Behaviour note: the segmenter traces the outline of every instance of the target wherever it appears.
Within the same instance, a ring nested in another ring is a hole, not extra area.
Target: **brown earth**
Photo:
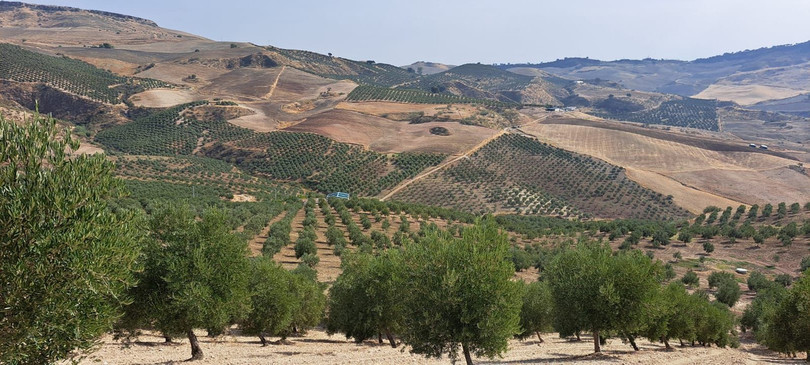
[[[411,124],[363,114],[347,110],[336,109],[316,115],[285,129],[289,131],[317,133],[342,142],[360,144],[378,152],[393,153],[412,151],[459,154],[498,132],[483,127],[464,125],[453,122],[435,122],[416,124]],[[430,133],[430,129],[439,126],[448,129],[450,136],[440,136]]]
[[[746,85],[724,84],[713,84],[693,97],[703,99],[715,99],[735,102],[742,105],[749,105],[768,100],[782,99],[799,95],[806,92],[806,90],[799,90],[787,88],[762,85]]]
[[[638,341],[641,351],[635,352],[629,346],[616,339],[610,339],[600,355],[592,355],[593,347],[590,336],[584,335],[581,342],[561,339],[555,333],[545,333],[542,344],[534,337],[525,341],[513,340],[509,341],[509,349],[502,358],[490,359],[473,357],[476,364],[537,363],[642,364],[749,364],[770,363],[801,364],[804,360],[788,359],[765,349],[746,338],[739,349],[708,347],[676,347],[671,351],[666,351],[663,345],[642,340]],[[197,364],[418,364],[450,364],[446,355],[439,359],[430,359],[420,355],[410,353],[406,347],[391,348],[388,343],[379,344],[374,341],[366,341],[358,345],[339,334],[330,336],[321,329],[313,329],[304,336],[289,338],[291,344],[260,346],[258,338],[232,335],[225,335],[214,338],[206,337],[204,331],[196,332],[206,356],[205,360],[193,362]],[[86,358],[80,364],[168,364],[180,362],[191,357],[187,339],[176,339],[176,344],[165,344],[162,337],[147,332],[126,347],[109,336],[104,337],[97,351]]]
[[[536,136],[542,141],[562,148],[596,157],[627,169],[628,176],[645,186],[666,195],[672,194],[676,203],[693,212],[699,212],[707,205],[724,206],[785,201],[790,202],[810,201],[810,178],[789,168],[799,163],[788,154],[751,148],[746,145],[677,134],[672,131],[649,130],[623,125],[559,118],[555,119],[549,118],[543,123],[524,125],[521,130]]]

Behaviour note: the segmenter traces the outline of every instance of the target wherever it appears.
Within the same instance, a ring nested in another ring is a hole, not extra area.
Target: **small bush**
[[[699,285],[699,279],[697,275],[691,270],[688,270],[681,279],[681,282],[686,285],[691,287],[692,286]]]

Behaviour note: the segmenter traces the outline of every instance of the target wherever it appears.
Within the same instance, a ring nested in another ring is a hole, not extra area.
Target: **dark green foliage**
[[[733,307],[734,305],[739,299],[741,295],[741,290],[738,285],[736,281],[732,279],[733,280],[723,280],[718,283],[718,288],[715,296],[718,302],[725,304],[730,307]]]
[[[300,257],[302,263],[310,267],[314,267],[315,266],[319,263],[320,259],[320,258],[317,254],[311,253],[306,253]]]
[[[714,288],[719,287],[722,282],[728,281],[735,282],[734,274],[728,272],[718,271],[713,271],[709,276],[707,281],[708,281],[709,288]]]
[[[785,202],[779,202],[777,208],[777,219],[781,219],[785,217],[787,213],[787,206]]]
[[[430,232],[416,244],[406,245],[403,254],[404,268],[399,286],[402,294],[403,322],[401,337],[410,346],[413,352],[436,358],[447,352],[454,360],[461,349],[470,363],[470,355],[492,357],[497,356],[506,350],[508,339],[520,332],[519,325],[521,302],[519,285],[511,280],[514,270],[510,262],[506,261],[509,245],[505,234],[499,233],[493,219],[487,219],[463,231],[461,239],[437,232]]]
[[[540,335],[543,332],[550,332],[553,328],[553,313],[554,307],[550,288],[546,282],[534,282],[522,285],[523,293],[523,303],[520,314],[520,327],[522,332],[517,336],[522,339],[536,335],[541,342],[543,341]]]
[[[773,209],[773,208],[772,204],[769,203],[765,205],[762,210],[761,217],[770,217],[772,213]]]
[[[711,254],[715,249],[715,248],[714,244],[708,241],[703,243],[703,247],[704,251],[708,254]]]
[[[755,272],[751,272],[747,280],[747,285],[750,290],[756,292],[766,289],[774,285],[774,283],[766,278],[763,274],[758,271],[753,271]]]
[[[306,254],[317,255],[317,247],[314,241],[306,232],[315,232],[310,230],[303,230],[299,235],[299,237],[296,241],[294,248],[296,258],[300,258]]]
[[[205,212],[199,221],[188,207],[170,206],[153,213],[151,223],[152,239],[145,253],[145,269],[140,275],[140,285],[132,290],[135,300],[127,309],[127,324],[136,328],[150,327],[170,335],[188,335],[190,340],[196,340],[192,330],[199,327],[219,332],[248,313],[248,283],[251,271],[247,255],[247,243],[226,224],[227,216],[221,211],[212,210]],[[192,359],[202,358],[202,350],[192,342]]]
[[[574,248],[564,251],[553,259],[544,277],[548,282],[552,292],[555,310],[555,328],[565,337],[581,331],[590,331],[594,333],[594,347],[596,352],[600,351],[598,336],[608,336],[612,330],[627,335],[638,332],[642,326],[641,322],[645,302],[657,291],[662,272],[660,262],[653,262],[639,250],[622,251],[614,256],[609,246],[595,243],[582,243]]]
[[[699,279],[697,275],[692,270],[688,270],[684,275],[681,280],[682,283],[688,286],[694,286],[699,285]]]
[[[776,283],[784,287],[787,287],[791,285],[793,280],[791,276],[788,274],[779,274],[775,276],[774,281]]]
[[[395,281],[397,271],[401,269],[399,252],[395,250],[383,251],[379,256],[359,253],[348,254],[343,259],[341,265],[343,271],[329,291],[329,313],[326,321],[328,334],[340,332],[345,334],[347,338],[353,338],[358,343],[376,336],[381,333],[385,334],[392,346],[396,346],[394,335],[398,333],[402,322],[401,292]]]
[[[231,144],[216,144],[205,151],[207,156],[232,162],[250,172],[280,180],[301,181],[310,188],[326,193],[341,191],[356,195],[375,195],[384,189],[392,187],[407,178],[412,177],[427,167],[440,163],[446,157],[440,154],[408,152],[390,156],[370,151],[358,146],[337,142],[317,134],[280,132],[256,133]]]
[[[736,347],[738,343],[734,329],[735,322],[734,317],[727,307],[710,302],[703,296],[697,293],[689,295],[682,283],[673,283],[662,288],[646,308],[645,319],[646,326],[641,333],[651,341],[662,341],[668,349],[670,348],[669,339],[676,339],[694,344],[695,340],[704,345],[714,344],[721,347],[729,346]]]
[[[441,93],[433,93],[419,90],[405,89],[394,89],[383,87],[379,87],[368,85],[361,85],[352,90],[347,97],[347,101],[386,101],[423,104],[478,104],[492,106],[516,106],[518,103],[510,103],[487,99],[480,99]]]
[[[327,244],[331,245],[340,246],[345,246],[347,243],[342,230],[338,229],[336,226],[332,225],[327,228],[326,234]]]
[[[516,271],[520,272],[533,266],[532,263],[532,258],[530,254],[525,250],[514,246],[510,248],[510,257]]]
[[[787,294],[787,290],[781,286],[771,286],[762,289],[758,292],[752,303],[747,306],[741,318],[741,327],[743,331],[750,329],[754,331],[757,341],[762,342],[766,342],[767,332],[763,328],[769,325],[765,321],[775,313],[777,303],[781,302]]]
[[[664,266],[664,281],[669,281],[675,278],[676,277],[676,273],[672,264],[667,262]]]
[[[374,245],[378,250],[383,250],[389,248],[391,245],[391,241],[387,235],[381,232],[375,230],[370,233],[370,238]]]
[[[428,204],[436,204],[472,212],[487,212],[496,209],[510,209],[519,214],[536,214],[572,217],[599,217],[663,219],[685,217],[689,214],[677,206],[667,197],[642,187],[628,178],[622,168],[597,159],[563,150],[519,134],[505,134],[484,146],[467,159],[459,160],[445,169],[413,183],[393,196],[397,199]]]
[[[663,230],[658,230],[660,231],[657,231],[653,234],[652,243],[654,247],[664,246],[668,245],[670,240],[671,235],[667,232]]]
[[[276,263],[266,257],[251,258],[251,275],[248,288],[250,299],[250,311],[246,318],[239,323],[244,334],[261,336],[263,345],[267,343],[263,336],[279,336],[288,331],[291,326],[293,315],[293,310],[295,305],[294,298],[290,293],[290,282],[293,276]]]
[[[810,353],[810,334],[807,330],[810,326],[810,310],[807,304],[810,297],[810,276],[806,273],[786,291],[778,285],[769,296],[757,297],[752,304],[746,311],[749,318],[745,318],[744,324],[754,328],[757,340],[773,350],[789,354],[801,351]]]
[[[291,325],[287,333],[281,333],[282,338],[286,338],[287,334],[300,334],[305,333],[307,329],[311,328],[317,325],[322,321],[326,304],[326,297],[323,286],[317,282],[317,271],[306,265],[302,264],[292,271],[292,277],[290,281],[290,294],[294,300],[293,313]]]
[[[802,258],[800,265],[800,271],[802,272],[806,272],[809,268],[810,270],[810,256],[804,256],[806,257]]]
[[[638,110],[638,108],[616,107],[611,104],[609,108],[595,114],[602,117],[627,121],[693,128],[717,131],[719,127],[717,113],[717,101],[689,98],[683,98],[664,102],[654,109]],[[614,103],[618,102],[619,98],[614,98]]]
[[[136,283],[132,274],[139,268],[138,256],[141,248],[140,220],[128,213],[114,214],[107,208],[107,200],[118,195],[122,184],[112,176],[113,166],[103,155],[68,156],[64,153],[67,148],[78,149],[78,142],[58,128],[54,120],[37,115],[24,126],[19,126],[0,117],[0,208],[0,327],[0,364],[36,364],[55,363],[68,358],[73,350],[86,350],[93,346],[98,337],[110,330],[127,302],[126,290]],[[7,48],[0,48],[0,69],[8,66],[5,62]]]
[[[122,77],[96,67],[82,61],[65,57],[55,57],[32,52],[14,45],[0,43],[0,79],[6,79],[21,82],[38,82],[99,101],[113,104],[117,104],[132,94],[152,88],[170,86],[165,83],[157,80]]]
[[[268,232],[268,237],[264,243],[262,249],[262,255],[269,257],[271,257],[280,251],[282,247],[283,247],[290,243],[291,223],[296,213],[300,210],[301,206],[300,200],[295,203],[288,205],[285,215],[282,219],[272,224]]]

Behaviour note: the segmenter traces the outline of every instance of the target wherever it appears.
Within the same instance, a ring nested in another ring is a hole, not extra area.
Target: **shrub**
[[[70,134],[60,131],[54,119],[35,114],[32,120],[21,126],[6,120],[0,115],[0,197],[0,302],[0,364],[56,363],[70,356],[72,351],[90,349],[102,334],[109,331],[127,300],[126,291],[135,284],[134,272],[138,270],[141,247],[139,220],[129,214],[114,214],[107,206],[108,199],[116,197],[122,185],[113,175],[114,167],[103,155],[67,156],[65,150],[78,148],[78,143]]]
[[[688,270],[684,275],[681,280],[682,283],[686,285],[691,287],[692,286],[699,285],[699,279],[697,275],[692,270]]]

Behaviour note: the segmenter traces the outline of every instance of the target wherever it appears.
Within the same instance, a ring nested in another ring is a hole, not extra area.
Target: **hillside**
[[[402,66],[400,67],[407,70],[410,69],[418,74],[422,74],[429,75],[438,73],[446,71],[457,66],[449,65],[433,62],[418,61],[413,63],[409,65]]]
[[[674,195],[677,207],[699,212],[692,195],[711,194],[713,200],[752,203],[764,200],[804,200],[803,175],[795,171],[797,163],[806,161],[810,129],[802,116],[785,117],[770,110],[750,111],[736,105],[657,92],[627,90],[625,83],[593,78],[580,82],[555,76],[551,71],[584,67],[604,68],[601,60],[571,59],[519,68],[468,63],[429,75],[369,60],[352,60],[329,54],[242,43],[218,42],[158,27],[154,22],[120,15],[66,8],[4,3],[0,16],[7,40],[18,45],[4,45],[0,70],[0,98],[13,109],[33,109],[39,100],[42,110],[87,129],[83,137],[112,153],[128,156],[205,156],[229,163],[248,173],[278,181],[299,183],[322,192],[341,190],[368,196],[385,195],[442,162],[455,161],[453,166],[429,177],[434,180],[449,172],[482,169],[455,160],[507,128],[518,127],[545,143],[601,159],[626,169],[620,175],[621,184],[638,184],[663,196]],[[733,144],[763,143],[792,156],[797,162],[757,165],[756,181],[765,184],[785,180],[788,187],[760,195],[758,188],[742,194],[734,188],[718,189],[720,176],[742,182],[735,170],[713,163],[701,171],[674,171],[650,166],[668,166],[668,156],[656,155],[648,165],[640,166],[609,158],[611,151],[582,148],[575,136],[550,134],[554,127],[539,123],[553,113],[531,105],[575,106],[579,111],[607,119],[673,128],[660,139],[678,144],[682,135],[696,134],[700,138],[728,140]],[[602,203],[574,199],[562,190],[519,176],[520,170],[507,170],[500,178],[521,183],[497,193],[480,186],[483,201],[469,200],[462,208],[471,211],[512,211],[516,206],[508,189],[525,190],[538,201],[521,213],[603,217],[658,216],[649,208],[645,214],[603,210]],[[788,60],[801,57],[802,49],[798,45],[691,62],[713,71],[726,64],[742,65],[752,59],[790,66]],[[427,180],[404,189],[414,201],[461,208],[459,198],[440,194],[429,199],[415,196],[440,187],[420,188]],[[83,40],[100,31],[111,33],[108,48]],[[668,61],[615,61],[616,65],[669,65]],[[733,80],[750,79],[760,71],[753,69]],[[661,216],[682,216],[674,210]],[[662,173],[673,180],[657,179]]]
[[[4,187],[5,217],[33,216],[10,223],[5,282],[13,282],[25,267],[46,268],[63,249],[75,251],[71,264],[94,260],[86,247],[98,242],[95,230],[80,235],[62,226],[109,215],[93,225],[121,230],[107,238],[109,257],[130,256],[132,267],[123,268],[133,285],[118,282],[126,316],[113,316],[94,333],[99,340],[79,363],[172,363],[185,359],[196,332],[207,356],[198,363],[447,363],[446,358],[426,358],[409,352],[417,347],[405,333],[405,315],[356,314],[373,306],[414,308],[433,317],[461,318],[465,333],[500,325],[506,353],[490,363],[759,363],[795,361],[772,351],[750,332],[738,332],[740,316],[761,293],[747,281],[759,275],[774,290],[790,286],[810,260],[810,85],[810,43],[765,48],[690,61],[565,59],[543,64],[504,65],[416,63],[404,66],[245,42],[221,42],[161,27],[152,21],[117,13],[0,1],[0,112],[4,133],[12,134],[40,111],[59,119],[50,143],[74,136],[82,147],[58,145],[54,158],[29,158],[30,166],[0,161],[8,186]],[[350,342],[328,317],[342,306],[324,300],[343,284],[370,298],[345,305],[352,320],[363,320],[365,338]],[[492,309],[511,308],[514,319],[534,302],[549,301],[539,318],[554,323],[518,342],[516,323],[491,325]],[[71,197],[104,189],[59,175],[100,175],[106,160],[122,191],[100,194],[92,210]],[[578,304],[609,300],[607,315],[627,321],[598,329],[585,323],[590,310],[574,316]],[[87,284],[77,271],[57,269],[39,277],[38,290],[16,290],[28,301],[32,292],[73,292],[48,283],[61,275],[75,279],[67,286]],[[526,293],[556,277],[556,292],[599,289],[574,301],[552,298],[551,286],[541,301]],[[677,313],[691,329],[661,339],[659,315]],[[383,260],[361,280],[347,284],[355,260]],[[215,325],[182,323],[181,332],[163,325],[182,315],[219,318]],[[708,280],[717,271],[740,296],[729,303]],[[257,309],[269,309],[256,317],[287,316],[274,328],[250,328]],[[660,288],[682,281],[678,289],[688,306],[676,307]],[[214,313],[222,292],[233,297],[230,312]],[[418,287],[409,275],[424,269],[429,286]],[[157,304],[161,300],[191,302],[196,310]],[[460,315],[435,315],[446,306],[466,306]],[[589,260],[601,257],[574,270],[559,270],[568,262]],[[603,247],[567,257],[580,243]],[[593,354],[592,339],[607,338],[602,354]],[[73,304],[58,318],[78,319]],[[425,308],[405,303],[413,297],[426,300]],[[33,211],[68,205],[52,215]],[[402,321],[387,327],[373,316]],[[413,328],[447,330],[417,321]],[[6,155],[46,150],[22,147]],[[44,225],[43,233],[15,239]],[[639,338],[636,352],[625,340]],[[60,190],[45,184],[56,176]],[[482,290],[466,290],[470,283],[482,284]],[[16,312],[12,302],[0,315]],[[132,249],[121,248],[130,237]]]
[[[806,64],[810,59],[810,42],[796,44],[776,46],[730,53],[691,61],[645,59],[641,60],[629,60],[603,61],[585,58],[568,58],[551,62],[536,64],[510,64],[498,66],[504,69],[518,71],[527,68],[537,68],[565,78],[583,80],[599,78],[616,82],[629,89],[641,90],[731,101],[744,105],[748,105],[764,101],[790,97],[809,91],[807,84],[800,81],[806,72]]]

